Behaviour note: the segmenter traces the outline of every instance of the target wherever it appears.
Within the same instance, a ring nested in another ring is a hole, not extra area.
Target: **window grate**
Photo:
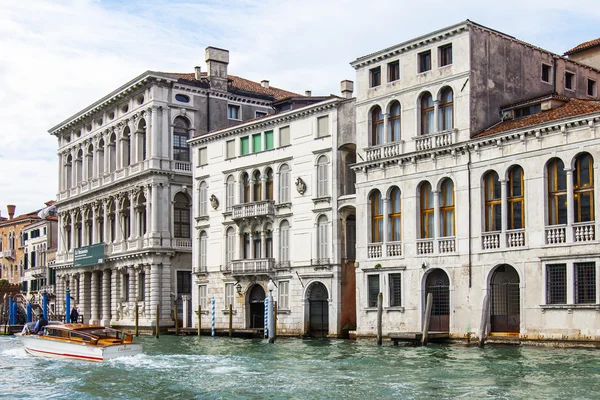
[[[368,307],[377,307],[377,301],[379,290],[379,275],[368,275]]]
[[[390,274],[389,277],[390,299],[390,306],[392,307],[397,306],[401,306],[401,274]]]
[[[586,263],[575,263],[575,283],[576,303],[580,304],[591,303],[596,303],[596,270],[594,262],[588,262]]]
[[[566,264],[552,264],[546,266],[546,284],[547,296],[546,300],[547,304],[566,304]]]

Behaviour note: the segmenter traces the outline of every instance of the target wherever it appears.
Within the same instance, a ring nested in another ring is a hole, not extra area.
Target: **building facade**
[[[53,268],[56,272],[56,313],[65,313],[65,290],[70,287],[73,303],[88,322],[124,327],[133,325],[137,307],[140,327],[150,328],[158,321],[163,328],[174,324],[173,306],[180,303],[180,299],[191,294],[192,246],[191,232],[192,222],[192,162],[187,140],[197,134],[271,113],[273,101],[295,94],[269,86],[268,80],[258,83],[227,74],[229,51],[210,47],[206,51],[207,72],[203,74],[197,66],[194,73],[168,73],[147,71],[48,131],[58,139],[59,178],[57,205],[59,211],[58,248]],[[92,263],[81,258],[83,254],[99,253]]]
[[[449,332],[451,337],[462,338],[477,336],[482,319],[492,333],[529,339],[600,340],[600,324],[596,322],[598,305],[596,255],[599,249],[595,232],[594,161],[597,157],[597,93],[587,87],[600,77],[598,69],[551,53],[475,23],[467,21],[359,58],[351,64],[357,71],[357,157],[363,160],[355,165],[357,180],[356,206],[357,224],[366,228],[357,230],[357,336],[375,335],[378,292],[383,293],[383,332],[419,332],[423,326],[427,295],[431,293],[433,301],[430,330]],[[484,314],[484,302],[489,302],[490,314]]]
[[[265,298],[268,294],[267,284],[271,278],[276,286],[273,296],[277,304],[277,333],[284,335],[342,336],[355,326],[354,291],[355,209],[354,172],[348,167],[355,162],[355,151],[353,82],[342,81],[342,96],[289,98],[275,104],[278,113],[257,120],[198,136],[190,141],[193,151],[193,199],[194,220],[193,239],[193,283],[189,314],[183,323],[188,326],[197,326],[199,314],[190,312],[200,306],[203,326],[208,326],[214,301],[216,329],[228,328],[230,305],[233,329],[263,329],[265,319]]]

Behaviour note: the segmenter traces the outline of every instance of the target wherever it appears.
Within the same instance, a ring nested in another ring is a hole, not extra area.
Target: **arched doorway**
[[[491,332],[497,332],[520,333],[520,293],[519,286],[520,282],[518,273],[512,266],[504,264],[499,266],[494,271],[490,283],[491,297],[490,312]]]
[[[309,304],[309,334],[313,337],[327,337],[329,329],[328,327],[329,323],[328,306],[328,291],[324,284],[315,281],[309,288],[307,293],[307,297]]]
[[[249,293],[248,297],[249,311],[249,318],[248,322],[249,328],[254,329],[264,329],[264,319],[265,315],[264,311],[265,291],[260,285],[256,284],[252,288]]]
[[[426,280],[425,303],[429,293],[432,293],[432,307],[429,327],[429,331],[440,332],[445,332],[449,331],[449,312],[450,308],[449,299],[449,279],[446,273],[441,269],[435,269],[428,275]]]

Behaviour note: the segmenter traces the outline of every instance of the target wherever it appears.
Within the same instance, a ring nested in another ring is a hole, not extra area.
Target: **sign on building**
[[[74,251],[74,267],[88,266],[98,264],[104,263],[104,252],[105,244],[97,244],[95,245],[77,248]]]

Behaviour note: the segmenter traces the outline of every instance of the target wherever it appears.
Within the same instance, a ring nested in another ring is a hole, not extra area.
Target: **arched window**
[[[207,185],[205,181],[202,181],[199,186],[199,216],[204,216],[208,214],[207,204],[208,200],[207,191]]]
[[[190,162],[189,148],[187,142],[189,138],[189,124],[184,118],[178,117],[174,119],[173,138],[173,156],[174,160],[179,161]]]
[[[104,139],[100,139],[98,143],[97,151],[96,155],[97,159],[97,166],[98,174],[97,174],[99,178],[104,174],[104,148],[105,146]]]
[[[86,176],[86,180],[89,180],[93,179],[94,165],[94,149],[93,145],[90,145],[87,150],[86,157],[86,165],[87,171]]]
[[[440,104],[438,112],[438,128],[440,131],[449,130],[453,128],[453,92],[451,88],[445,88],[441,94]]]
[[[76,181],[76,185],[82,182],[83,175],[82,171],[83,161],[83,150],[79,149],[77,153],[77,156],[75,162]]]
[[[206,271],[207,263],[207,249],[208,237],[206,232],[202,231],[200,234],[200,263],[199,268],[200,266],[200,271]]]
[[[279,203],[285,203],[290,201],[290,170],[288,164],[283,164],[279,170]]]
[[[246,203],[250,202],[250,183],[249,176],[247,173],[243,173],[242,176],[241,180],[242,202]]]
[[[143,119],[141,119],[138,124],[137,133],[138,153],[139,155],[138,160],[147,160],[147,148],[146,125],[146,121]]]
[[[508,210],[509,214],[508,225],[508,230],[519,229],[523,229],[525,226],[524,189],[524,179],[523,168],[516,166],[510,169],[508,173]]]
[[[81,213],[78,213],[76,217],[75,224],[75,246],[73,247],[82,247],[82,217]]]
[[[395,187],[390,191],[390,206],[388,220],[389,227],[388,228],[388,240],[393,242],[401,240],[401,207],[400,192],[399,188]]]
[[[179,193],[175,196],[174,203],[174,238],[190,238],[190,213],[189,200],[187,196],[183,193]]]
[[[131,234],[131,228],[130,211],[131,203],[128,198],[123,201],[121,215],[123,239],[128,239]]]
[[[324,154],[318,158],[317,165],[317,197],[324,197],[328,195],[328,159]]]
[[[136,210],[137,220],[137,225],[139,228],[139,234],[144,236],[147,232],[147,220],[146,198],[143,193],[139,195],[137,202]]]
[[[574,217],[576,223],[583,222],[594,221],[594,201],[593,168],[593,160],[590,154],[584,153],[577,157],[575,164],[574,177]]]
[[[390,107],[390,115],[388,121],[388,138],[389,142],[393,142],[401,140],[401,107],[399,101],[394,101]]]
[[[384,116],[383,117],[382,109],[377,105],[371,112],[371,145],[374,146],[378,145],[383,144]]]
[[[253,174],[254,191],[253,196],[253,201],[261,201],[262,199],[262,186],[261,175],[260,171],[255,171]]]
[[[131,135],[129,127],[126,127],[122,135],[122,167],[126,167],[131,165],[131,148],[132,150],[131,141]]]
[[[501,211],[501,187],[498,175],[495,171],[489,171],[484,177],[485,211],[485,231],[488,232],[500,231],[502,218]]]
[[[266,200],[272,200],[274,199],[273,194],[273,169],[269,168],[266,173]]]
[[[108,214],[109,230],[110,236],[109,241],[113,243],[116,239],[116,213],[115,208],[116,208],[115,204],[112,200],[111,202],[108,210]]]
[[[265,240],[264,244],[265,252],[264,258],[269,258],[269,259],[273,258],[273,229],[271,224],[267,224],[264,228],[264,236]]]
[[[228,264],[232,262],[230,261],[233,261],[235,257],[235,232],[233,227],[231,227],[227,229],[226,236],[226,263]]]
[[[235,184],[234,177],[230,175],[227,179],[226,184],[226,210],[231,210],[234,204],[235,200],[234,201],[235,191]]]
[[[73,155],[69,154],[66,159],[65,168],[65,189],[67,190],[71,188],[72,186],[72,169],[73,167],[72,156]]]
[[[328,236],[328,220],[325,215],[321,215],[318,219],[317,226],[317,258],[321,261],[325,260],[329,258]]]
[[[115,172],[116,168],[116,138],[114,133],[112,133],[109,138],[108,148],[109,152],[108,156],[109,158],[109,173]]]
[[[350,166],[356,163],[356,155],[353,153],[347,155],[345,159],[345,189],[344,194],[348,195],[356,193],[355,185],[356,181],[356,175],[354,171]]]
[[[427,182],[423,182],[420,187],[420,204],[421,238],[433,238],[434,232],[434,211],[433,194],[431,189],[431,185]]]
[[[432,96],[429,92],[425,92],[421,97],[420,102],[421,126],[421,134],[423,135],[433,133],[434,129],[434,104]]]
[[[555,158],[550,160],[547,166],[548,204],[548,224],[552,225],[567,224],[567,198],[566,177],[566,173],[564,169],[564,163],[559,158]]]
[[[290,258],[290,229],[288,221],[286,220],[281,222],[280,229],[280,239],[279,243],[280,249],[280,255],[279,253],[280,262],[289,262]]]
[[[445,179],[441,186],[440,209],[440,227],[441,237],[455,236],[455,218],[454,220],[455,212],[453,182],[451,179]]]
[[[377,190],[372,192],[369,198],[371,217],[371,243],[379,243],[383,241],[383,203],[381,193]]]

